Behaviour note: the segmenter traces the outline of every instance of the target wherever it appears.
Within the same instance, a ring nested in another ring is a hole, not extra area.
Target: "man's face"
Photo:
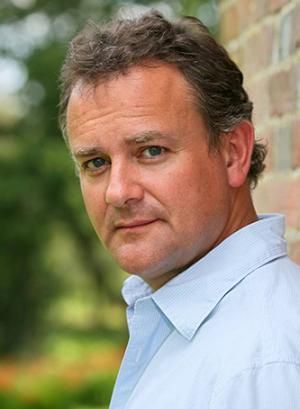
[[[202,257],[226,236],[231,207],[231,191],[228,183],[226,165],[222,152],[209,151],[207,143],[207,131],[200,114],[197,110],[187,82],[177,69],[167,64],[160,64],[154,67],[136,66],[128,72],[97,86],[93,89],[85,85],[75,87],[70,98],[67,115],[67,129],[71,150],[79,166],[81,189],[88,214],[95,229],[104,245],[125,271],[142,276],[153,288],[158,288],[193,262]]]

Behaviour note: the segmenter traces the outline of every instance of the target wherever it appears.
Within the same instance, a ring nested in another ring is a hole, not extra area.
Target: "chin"
[[[117,260],[117,262],[122,269],[123,270],[129,274],[132,274],[137,275],[142,277],[146,277],[149,275],[153,274],[153,272],[154,266],[147,264],[143,262],[138,262],[135,260],[131,262],[132,261]]]
[[[170,278],[178,273],[190,258],[183,258],[182,251],[178,252],[173,248],[159,248],[159,244],[157,242],[157,246],[138,246],[138,242],[133,244],[128,244],[112,248],[108,248],[112,256],[123,270],[130,274],[138,275],[147,282],[165,277],[170,277]]]
[[[142,277],[143,278],[159,275],[161,270],[162,264],[161,260],[155,259],[141,255],[136,254],[129,257],[128,254],[126,256],[114,255],[113,256],[117,262],[123,270],[130,274],[134,274]]]

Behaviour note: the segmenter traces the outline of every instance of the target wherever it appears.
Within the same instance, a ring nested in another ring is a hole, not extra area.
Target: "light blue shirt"
[[[284,221],[281,215],[263,215],[258,221],[243,228],[230,236],[200,260],[153,293],[141,278],[133,276],[126,280],[123,290],[123,295],[128,305],[127,315],[130,335],[127,348],[113,394],[110,409],[300,409],[300,267],[295,265],[286,255],[286,243],[284,239]]]

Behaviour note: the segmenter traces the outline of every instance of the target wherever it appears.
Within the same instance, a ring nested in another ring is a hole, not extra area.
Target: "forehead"
[[[89,140],[91,144],[105,136],[115,142],[116,134],[126,138],[149,130],[180,135],[193,127],[200,131],[206,128],[195,101],[195,97],[188,83],[182,73],[174,65],[154,62],[132,67],[125,73],[119,74],[95,85],[90,85],[80,82],[75,86],[71,94],[67,112],[67,133],[70,144]]]
[[[154,61],[132,67],[124,73],[116,74],[106,80],[93,84],[88,84],[82,81],[78,81],[71,92],[67,112],[67,119],[70,113],[70,106],[77,104],[97,103],[98,107],[105,106],[108,100],[117,105],[119,101],[119,107],[125,107],[126,101],[131,104],[140,105],[144,103],[153,103],[161,105],[169,105],[176,100],[176,105],[180,100],[184,106],[185,103],[195,106],[195,97],[193,93],[192,88],[183,75],[174,65]]]

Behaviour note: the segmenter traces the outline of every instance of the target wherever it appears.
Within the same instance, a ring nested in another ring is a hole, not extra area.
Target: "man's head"
[[[67,135],[69,146],[80,170],[80,181],[86,208],[97,233],[105,245],[122,267],[129,272],[139,274],[154,287],[158,287],[187,266],[204,255],[234,231],[255,219],[249,189],[249,182],[254,185],[263,166],[264,148],[258,145],[253,149],[254,139],[251,118],[252,105],[242,86],[242,75],[223,49],[211,37],[204,26],[194,19],[186,19],[173,25],[156,13],[151,13],[136,20],[114,23],[101,29],[91,25],[72,42],[62,75],[63,85],[61,121]]]
[[[251,121],[252,113],[252,104],[243,86],[243,76],[240,70],[227,54],[226,50],[215,41],[205,26],[197,18],[185,17],[172,23],[163,18],[158,12],[153,11],[134,19],[116,20],[102,26],[90,23],[74,38],[70,45],[61,76],[61,85],[60,123],[65,135],[65,116],[70,95],[75,84],[79,81],[93,85],[125,72],[130,68],[136,65],[145,64],[153,59],[172,64],[178,68],[191,86],[191,91],[195,96],[195,101],[208,129],[209,143],[210,147],[218,147],[222,142],[222,136],[243,120]],[[256,142],[253,151],[251,165],[248,176],[251,186],[255,187],[257,180],[264,168],[265,149],[263,145]]]

